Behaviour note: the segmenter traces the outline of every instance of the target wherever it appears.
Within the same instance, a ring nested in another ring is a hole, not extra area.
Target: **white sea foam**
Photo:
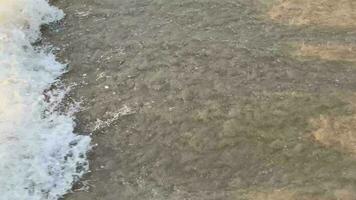
[[[61,114],[50,107],[61,99],[61,95],[52,95],[50,100],[43,95],[43,91],[56,81],[56,78],[62,74],[65,66],[56,61],[54,55],[43,50],[34,48],[31,44],[40,38],[40,25],[56,21],[63,17],[63,11],[50,6],[47,0],[0,0],[0,200],[56,200],[69,191],[73,182],[84,173],[88,166],[85,155],[90,146],[90,137],[77,135],[73,133],[74,122],[70,114]]]

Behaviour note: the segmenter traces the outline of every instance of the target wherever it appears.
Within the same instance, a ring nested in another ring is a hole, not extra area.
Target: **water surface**
[[[58,32],[48,31],[47,37],[61,47],[60,58],[68,60],[70,69],[63,77],[64,82],[78,84],[71,94],[72,99],[83,99],[85,109],[78,114],[79,123],[78,130],[94,132],[94,140],[98,145],[91,156],[92,172],[85,180],[88,191],[71,194],[66,199],[98,199],[207,200],[211,199],[254,200],[301,200],[351,200],[356,199],[354,190],[356,182],[355,113],[356,70],[354,57],[356,36],[354,19],[355,3],[350,0],[337,1],[283,0],[140,0],[81,0],[75,1],[63,0],[54,2],[68,14]]]

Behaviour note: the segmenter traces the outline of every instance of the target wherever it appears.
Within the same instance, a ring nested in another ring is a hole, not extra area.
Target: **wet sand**
[[[62,49],[56,52],[63,62],[68,62],[69,70],[62,78],[63,82],[74,86],[67,102],[82,102],[83,110],[77,114],[78,124],[77,131],[91,133],[96,146],[90,154],[91,171],[74,189],[84,187],[88,191],[76,191],[63,199],[70,200],[162,200],[332,200],[356,200],[356,172],[356,62],[355,58],[356,26],[354,19],[356,7],[352,0],[334,1],[283,0],[144,0],[56,0],[54,4],[64,10],[67,16],[56,28],[50,28],[45,31],[46,39]]]

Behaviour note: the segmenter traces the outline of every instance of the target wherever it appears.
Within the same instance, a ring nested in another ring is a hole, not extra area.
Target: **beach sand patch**
[[[335,148],[339,151],[349,153],[356,154],[356,115],[354,112],[356,109],[356,95],[352,95],[348,97],[343,97],[349,105],[350,110],[352,113],[351,115],[335,116],[330,116],[320,115],[320,118],[310,120],[310,122],[315,129],[312,133],[312,136],[315,141],[327,147]]]
[[[310,122],[317,128],[312,134],[315,141],[327,147],[334,147],[342,152],[346,152],[356,154],[356,116],[346,116],[338,117],[326,116],[322,116],[318,119],[314,119]]]
[[[279,0],[272,7],[268,12],[268,16],[273,20],[291,25],[311,25],[331,27],[348,28],[356,28],[356,1],[350,0],[341,0],[337,1],[333,0]]]
[[[294,43],[296,44],[292,44],[294,51],[292,54],[295,56],[307,58],[316,58],[329,61],[337,61],[356,62],[356,46],[354,45],[336,44],[298,44]]]
[[[326,194],[303,194],[297,191],[285,189],[276,189],[271,191],[259,192],[252,192],[247,195],[247,199],[254,200],[352,200],[356,199],[356,193],[354,192],[353,192],[352,188],[347,187],[345,188],[332,190],[330,193]]]

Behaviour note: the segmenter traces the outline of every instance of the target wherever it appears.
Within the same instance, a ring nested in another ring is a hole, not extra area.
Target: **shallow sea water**
[[[66,84],[76,83],[67,101],[83,100],[83,110],[77,114],[78,122],[77,131],[93,132],[93,141],[98,145],[90,156],[91,172],[76,186],[87,185],[87,190],[68,195],[64,199],[81,200],[93,199],[108,200],[124,199],[180,200],[184,199],[195,200],[354,200],[356,183],[356,110],[355,106],[356,72],[354,57],[356,38],[356,28],[354,24],[355,3],[351,0],[336,1],[328,0],[169,0],[79,0],[75,1],[57,0],[54,4],[64,10],[67,15],[63,22],[55,29],[46,29],[46,39],[62,49],[56,54],[69,64],[69,71],[61,78]]]

